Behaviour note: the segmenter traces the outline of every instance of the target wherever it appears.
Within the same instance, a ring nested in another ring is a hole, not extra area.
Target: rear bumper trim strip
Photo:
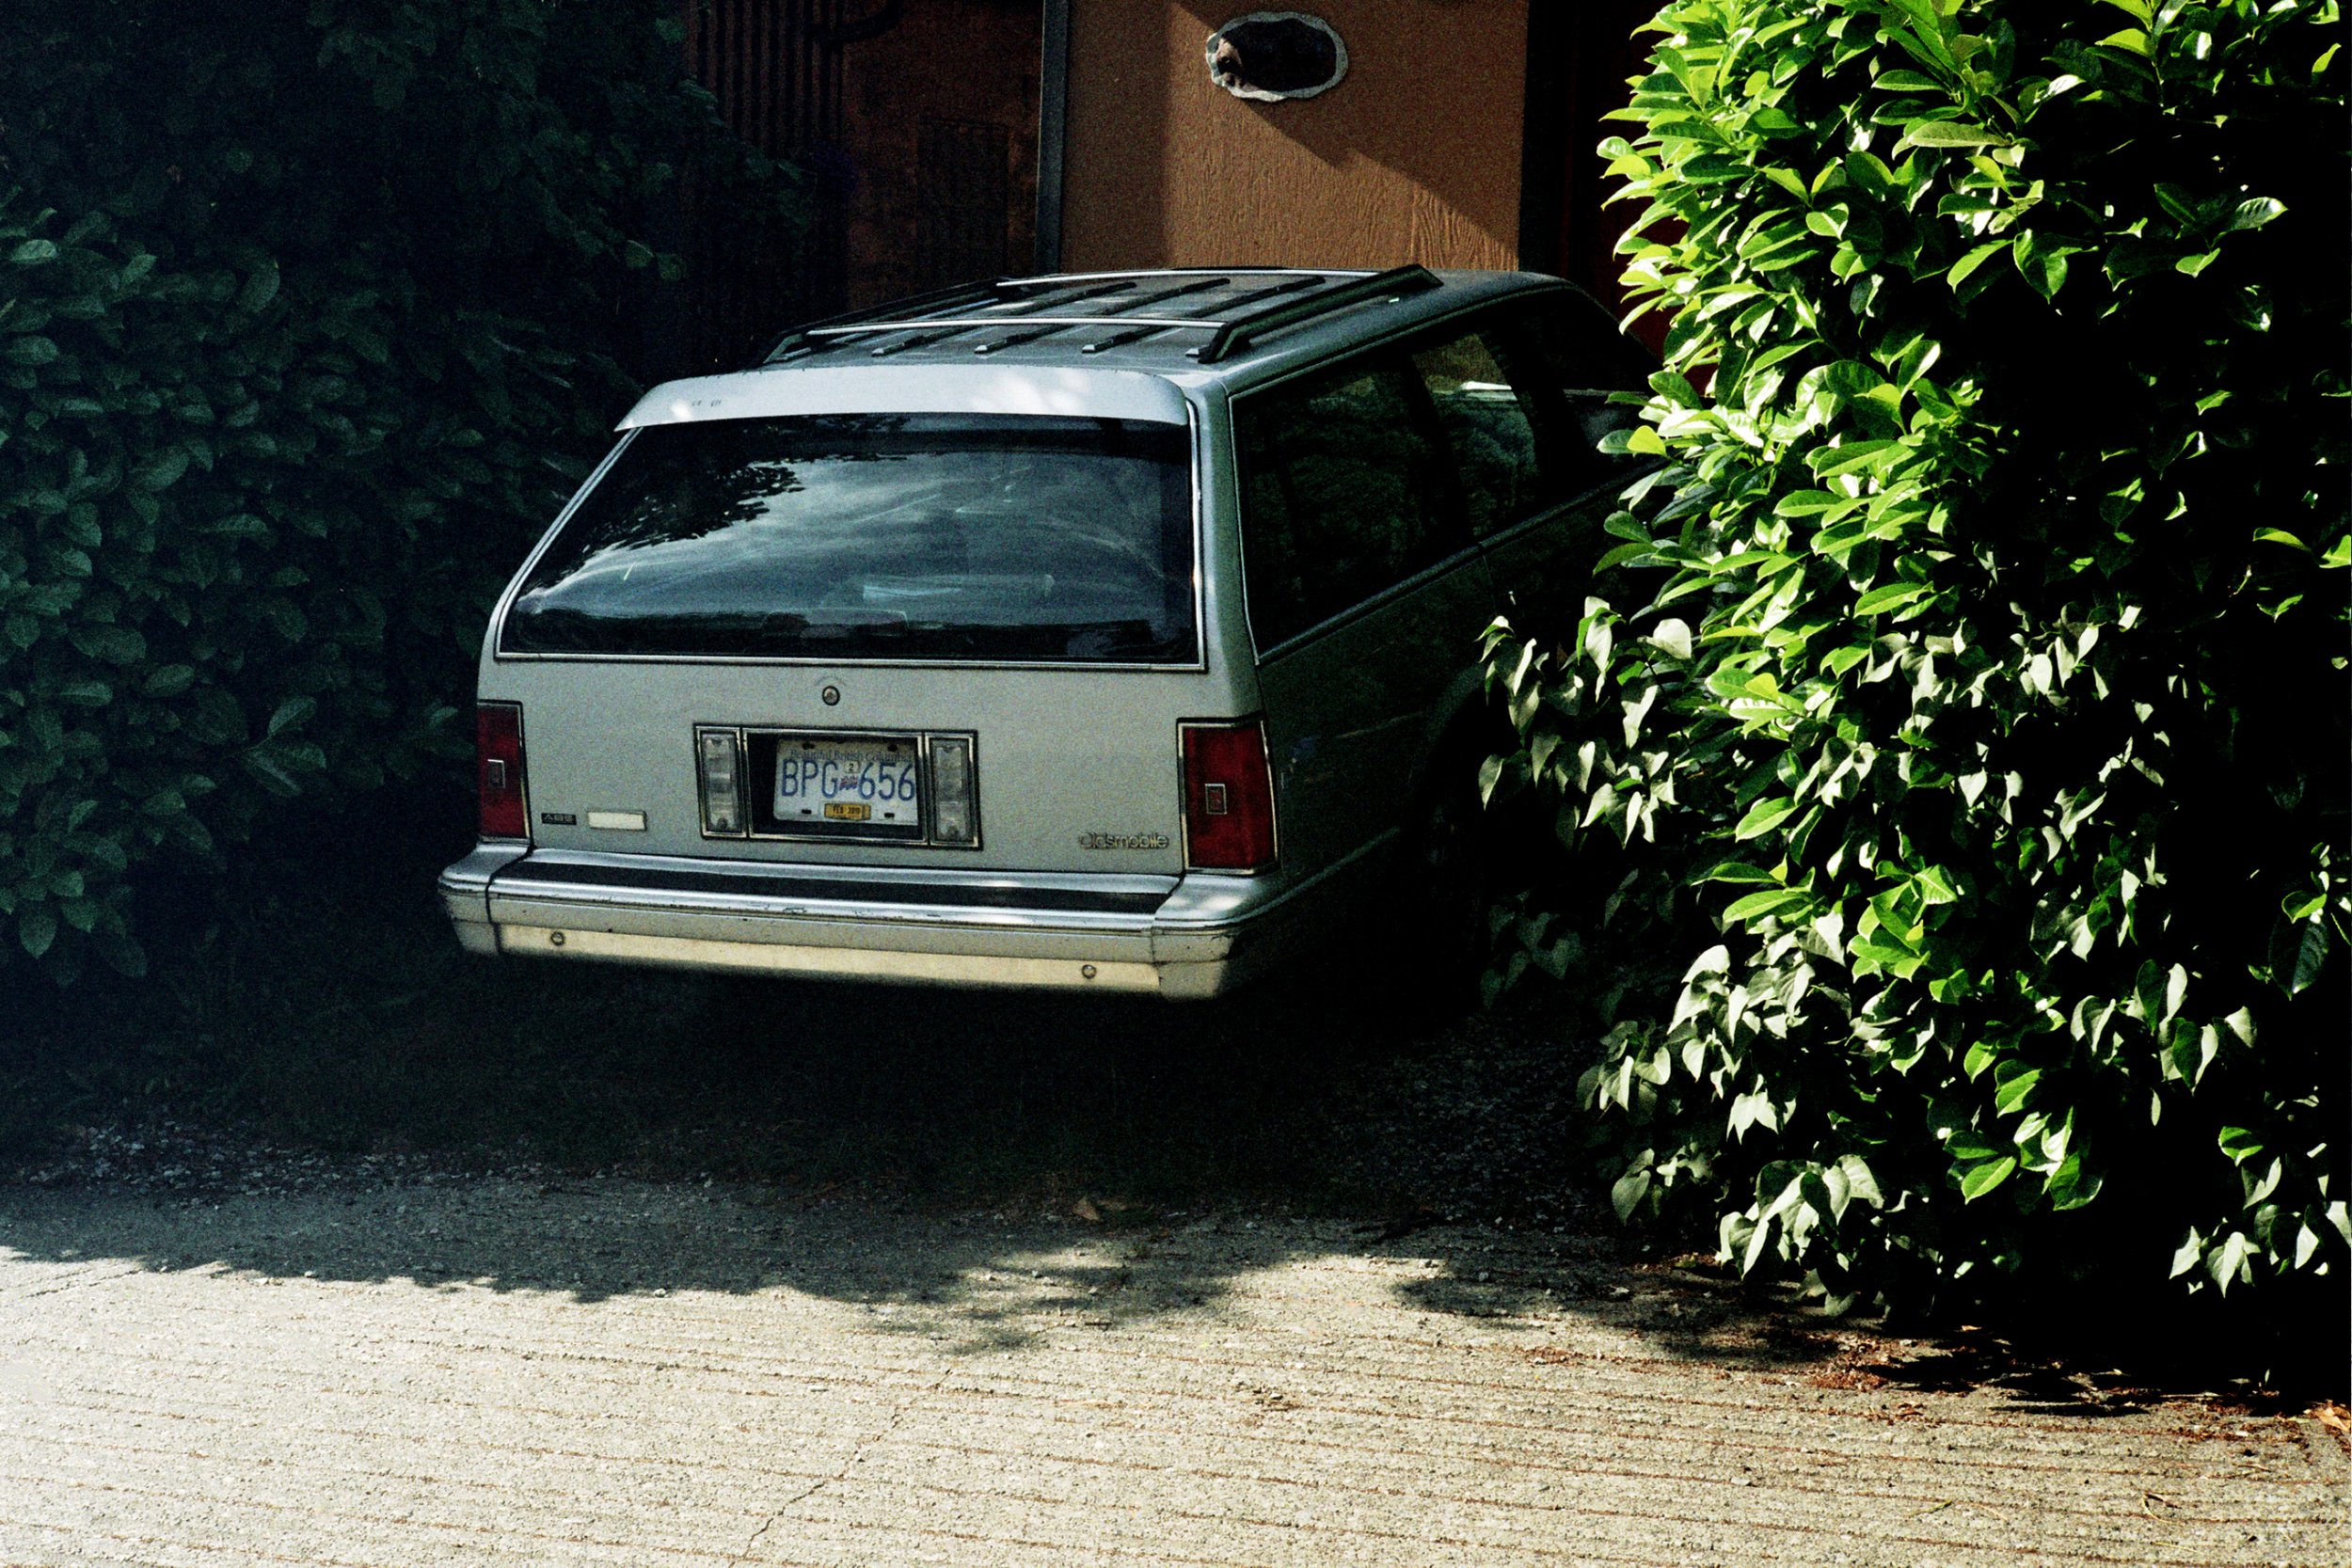
[[[1089,886],[1069,876],[1014,872],[960,879],[929,870],[882,873],[807,864],[742,869],[677,858],[536,851],[518,847],[480,849],[444,873],[440,887],[462,944],[474,953],[523,955],[821,977],[953,985],[1154,992],[1172,999],[1220,995],[1294,950],[1339,889],[1335,873],[1358,868],[1360,856],[1288,888],[1265,879],[1195,873],[1180,879],[1120,875]]]
[[[579,889],[595,887],[793,900],[839,901],[866,905],[1040,911],[1074,913],[1150,915],[1167,900],[1166,890],[1091,890],[969,881],[918,883],[797,876],[757,872],[712,871],[543,861],[533,858],[500,871],[493,880],[498,896],[573,897]]]

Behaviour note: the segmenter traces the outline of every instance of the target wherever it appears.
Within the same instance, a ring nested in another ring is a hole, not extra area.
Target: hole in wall
[[[1238,98],[1265,102],[1310,98],[1331,88],[1345,75],[1349,64],[1346,48],[1336,30],[1321,18],[1299,12],[1254,12],[1231,20],[1209,38],[1205,50],[1211,81]]]

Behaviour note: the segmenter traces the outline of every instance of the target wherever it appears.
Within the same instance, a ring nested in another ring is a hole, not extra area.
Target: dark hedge
[[[709,96],[685,78],[674,5],[646,0],[17,0],[0,12],[0,986],[23,982],[32,960],[69,980],[94,956],[140,973],[129,892],[143,863],[215,863],[290,798],[345,802],[450,752],[489,596],[593,457],[628,398],[649,298],[681,265],[656,246],[681,181],[694,182],[707,210],[790,221],[790,181],[724,133]]]

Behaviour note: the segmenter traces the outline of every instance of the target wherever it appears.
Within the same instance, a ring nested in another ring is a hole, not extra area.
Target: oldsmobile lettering
[[[1087,832],[1079,835],[1078,841],[1082,847],[1090,850],[1158,850],[1169,847],[1170,838],[1164,833],[1119,833]]]

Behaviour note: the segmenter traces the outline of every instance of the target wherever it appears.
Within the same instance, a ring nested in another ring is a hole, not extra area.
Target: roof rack
[[[1200,281],[1141,293],[1127,302],[1128,312],[1071,314],[1067,308],[1085,300],[1125,292],[1143,279],[1172,276],[1166,272],[1078,274],[1032,278],[1007,278],[949,288],[805,325],[786,335],[766,358],[770,363],[797,353],[841,346],[844,340],[893,333],[918,334],[901,342],[874,348],[877,356],[934,343],[962,332],[993,328],[1012,328],[1006,336],[975,346],[980,355],[1072,327],[1089,326],[1112,329],[1082,347],[1089,355],[1166,330],[1206,330],[1209,341],[1188,353],[1202,363],[1215,363],[1267,335],[1328,313],[1388,296],[1406,296],[1438,287],[1441,279],[1423,266],[1407,265],[1377,273],[1330,273],[1272,268],[1186,269],[1173,275]],[[1278,279],[1219,302],[1223,317],[1134,311],[1207,291],[1223,279]],[[1278,301],[1233,315],[1233,307]]]
[[[1314,286],[1322,280],[1319,274],[1297,275],[1281,273],[1285,280],[1242,293],[1223,302],[1225,308],[1252,303],[1259,299]],[[1138,322],[1120,330],[1107,334],[1083,345],[1080,353],[1091,355],[1147,337],[1165,328]],[[1230,280],[1240,269],[1229,269],[1224,272],[1206,275],[1202,280],[1169,292],[1163,298],[1178,293],[1198,292]],[[1218,324],[1197,320],[1190,325],[1213,327]],[[1245,273],[1241,276],[1259,276]]]
[[[1219,325],[1208,342],[1197,352],[1200,363],[1215,363],[1267,333],[1292,326],[1324,314],[1388,295],[1412,295],[1440,286],[1441,280],[1424,265],[1409,264],[1318,290],[1296,300],[1273,306]]]
[[[1066,307],[1083,299],[1131,290],[1132,284],[1125,281],[1106,281],[1057,293],[1046,293],[1028,300],[1003,306],[998,313],[985,318],[991,325],[999,321],[1015,325],[1032,324],[1026,332],[1009,334],[995,346],[1042,336],[1063,328],[1038,313],[1051,307]],[[971,327],[951,316],[923,318],[938,329],[920,331],[872,348],[871,356],[881,357],[938,342]],[[875,327],[829,328],[821,326],[810,329],[810,336],[830,337],[844,331],[882,330]],[[985,342],[975,347],[975,353],[987,353],[992,346]]]
[[[1023,281],[1040,284],[1061,284],[1113,279],[1134,279],[1165,277],[1301,277],[1315,278],[1353,278],[1371,276],[1375,269],[1309,268],[1248,265],[1232,266],[1137,269],[1052,274],[1030,277]]]
[[[801,325],[787,332],[764,358],[770,363],[795,350],[809,346],[812,334],[823,329],[840,327],[901,312],[980,306],[996,298],[1006,280],[1000,279],[988,282],[950,286],[877,307],[846,312]]]

